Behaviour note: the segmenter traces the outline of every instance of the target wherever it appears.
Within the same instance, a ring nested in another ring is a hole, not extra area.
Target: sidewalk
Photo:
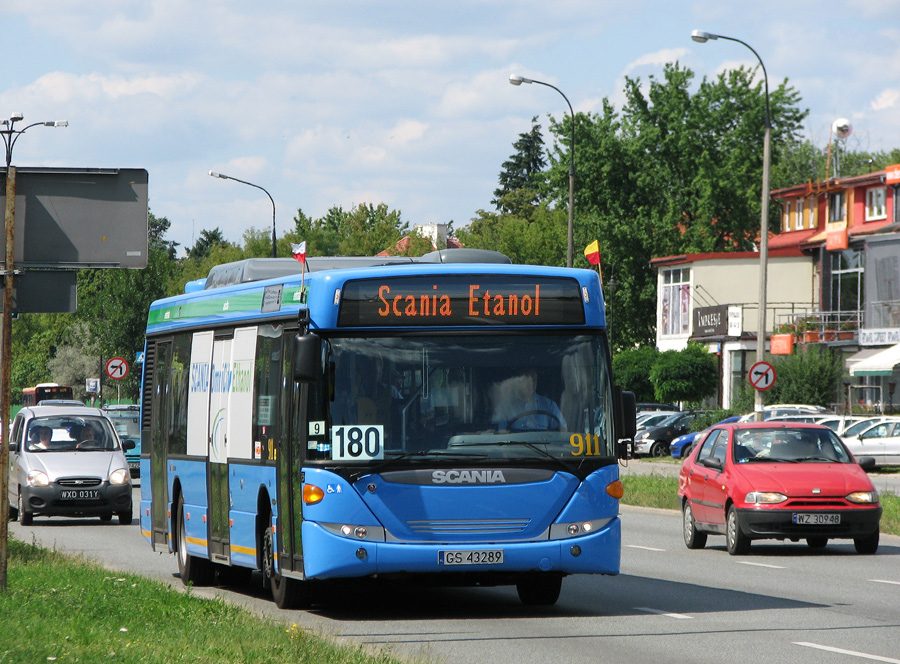
[[[653,462],[636,459],[632,459],[620,463],[620,475],[637,474],[655,474],[670,477],[678,477],[681,467],[680,460],[667,461],[663,460]],[[900,497],[900,473],[873,472],[868,474],[876,490],[882,493],[892,493]]]

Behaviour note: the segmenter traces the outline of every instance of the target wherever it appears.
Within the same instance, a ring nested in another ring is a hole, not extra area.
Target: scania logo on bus
[[[432,482],[435,484],[486,484],[507,483],[501,470],[436,470],[432,472]]]

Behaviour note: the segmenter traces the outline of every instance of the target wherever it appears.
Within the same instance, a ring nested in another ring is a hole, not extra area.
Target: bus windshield
[[[615,446],[606,344],[600,335],[520,335],[415,336],[330,338],[325,345],[325,381],[311,399],[308,459],[344,463],[448,457],[456,461],[486,459],[493,465],[506,458],[511,464],[527,459],[580,462],[586,456],[615,457]]]

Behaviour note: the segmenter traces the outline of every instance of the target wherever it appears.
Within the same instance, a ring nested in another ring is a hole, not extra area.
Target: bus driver
[[[513,377],[494,385],[492,391],[494,410],[491,423],[496,426],[498,431],[566,431],[566,423],[558,406],[553,400],[536,393],[537,375],[536,369],[530,368]]]

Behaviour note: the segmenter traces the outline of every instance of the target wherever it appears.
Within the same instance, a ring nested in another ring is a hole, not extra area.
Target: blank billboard
[[[80,268],[124,268],[141,269],[147,266],[148,238],[148,172],[143,169],[16,168],[15,267]],[[6,168],[0,168],[2,183],[0,199],[5,210]],[[0,264],[5,261],[5,234],[0,234]]]

